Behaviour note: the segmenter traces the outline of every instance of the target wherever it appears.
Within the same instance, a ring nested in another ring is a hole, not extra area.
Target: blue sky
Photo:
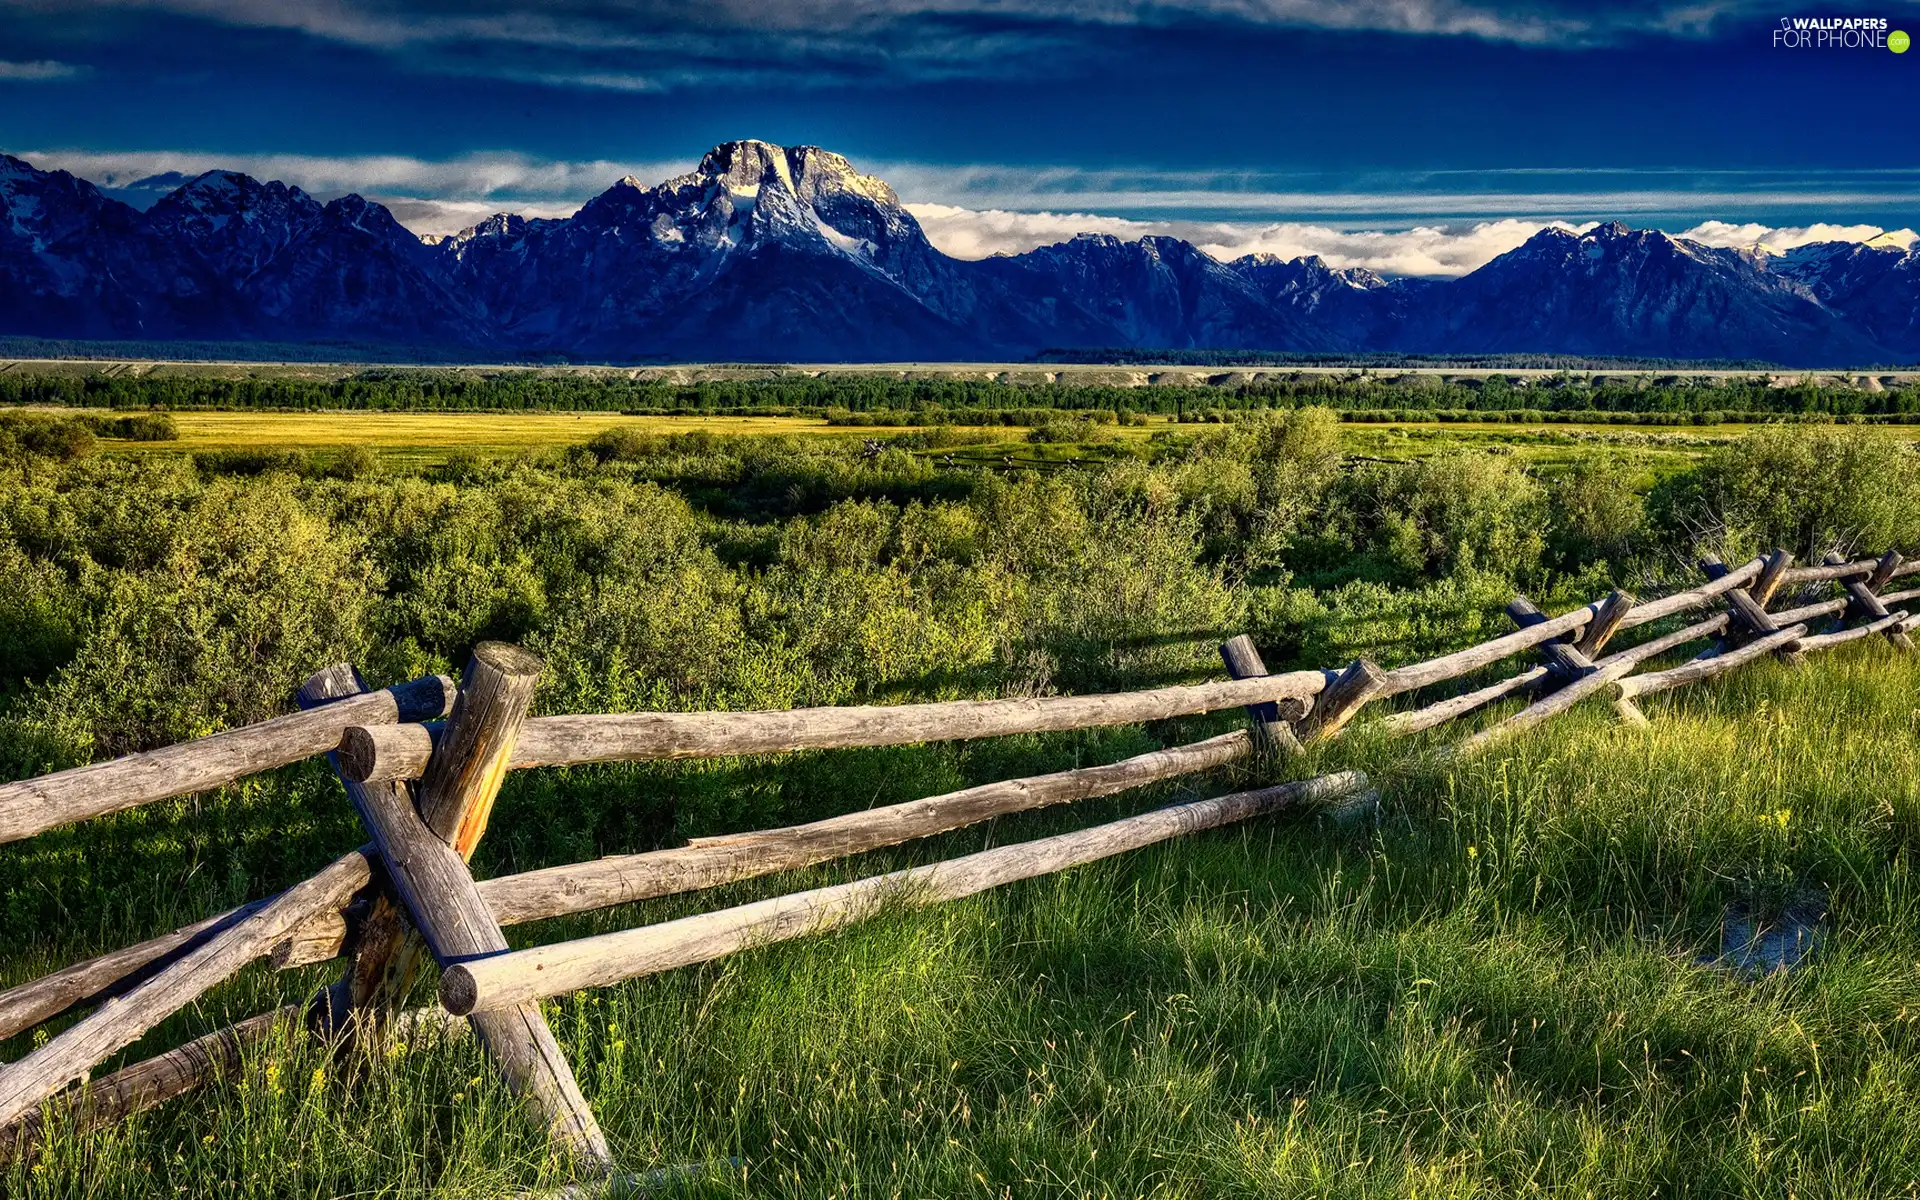
[[[324,197],[353,189],[382,199],[421,232],[448,231],[499,209],[561,215],[627,172],[652,180],[688,169],[711,144],[742,137],[828,146],[893,183],[942,247],[965,255],[1019,249],[1082,229],[1181,233],[1223,254],[1269,248],[1429,275],[1467,270],[1548,221],[1626,220],[1726,242],[1795,240],[1811,225],[1845,226],[1853,237],[1920,226],[1920,49],[1775,47],[1773,31],[1795,16],[1869,16],[1920,36],[1920,2],[1836,10],[1715,0],[1607,5],[1398,0],[1332,6],[1293,0],[1058,1],[728,0],[700,5],[649,0],[561,0],[537,6],[469,0],[376,4],[353,0],[0,0],[0,149],[112,184],[224,164],[300,184]]]

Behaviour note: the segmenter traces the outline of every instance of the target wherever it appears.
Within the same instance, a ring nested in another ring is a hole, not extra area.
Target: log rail
[[[0,1154],[30,1149],[56,1113],[74,1129],[99,1128],[239,1067],[246,1049],[301,1017],[315,1034],[359,1038],[424,1017],[398,1008],[424,955],[441,967],[438,1021],[466,1015],[511,1086],[540,1113],[554,1146],[593,1179],[618,1178],[612,1153],[536,1001],[858,921],[886,907],[946,901],[1303,803],[1322,803],[1366,791],[1366,777],[1351,771],[1179,804],[1057,836],[623,932],[522,950],[510,950],[501,927],[712,887],[891,846],[1012,813],[1119,793],[1247,761],[1281,766],[1308,746],[1358,730],[1389,737],[1429,730],[1517,696],[1527,703],[1449,748],[1454,755],[1477,754],[1596,695],[1611,699],[1623,720],[1645,723],[1635,699],[1718,676],[1764,656],[1795,664],[1807,653],[1876,635],[1904,651],[1915,619],[1895,605],[1920,599],[1920,589],[1885,590],[1920,567],[1899,554],[1797,567],[1782,550],[1735,567],[1703,561],[1704,583],[1642,603],[1623,591],[1551,618],[1520,597],[1509,608],[1515,631],[1432,659],[1384,669],[1363,658],[1336,669],[1271,673],[1244,634],[1220,647],[1230,680],[1113,694],[765,711],[526,716],[542,663],[521,649],[488,642],[477,649],[460,685],[438,675],[370,692],[345,663],[318,672],[300,692],[301,712],[191,742],[0,786],[0,843],[213,787],[318,755],[328,756],[370,836],[369,843],[291,889],[0,992],[0,1041],[74,1012],[91,1011],[18,1061],[0,1065]],[[466,868],[509,769],[888,746],[1133,724],[1235,709],[1245,711],[1248,728],[1110,763],[997,782],[783,828],[696,839],[689,845],[475,880]],[[309,1003],[254,1017],[86,1084],[99,1063],[259,957],[282,969],[348,954],[348,972]],[[1539,660],[1506,678],[1367,721],[1361,712],[1374,702],[1455,682],[1529,650]],[[1623,649],[1605,650],[1620,632],[1719,605],[1721,611]],[[1690,662],[1647,673],[1641,665],[1703,638],[1713,643]],[[1789,592],[1800,604],[1772,609]]]

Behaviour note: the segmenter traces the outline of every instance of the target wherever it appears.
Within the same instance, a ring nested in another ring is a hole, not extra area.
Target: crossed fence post
[[[388,884],[376,901],[344,978],[325,994],[324,1021],[355,1035],[390,1018],[407,994],[414,973],[420,940],[443,968],[510,949],[499,924],[466,866],[483,835],[544,664],[536,655],[504,643],[486,642],[473,650],[447,723],[416,786],[399,779],[362,784],[335,769],[370,835]],[[612,1153],[538,1004],[531,1002],[468,1017],[511,1089],[539,1106],[555,1146],[603,1174],[613,1169]],[[324,672],[302,690],[302,705],[363,690],[357,679]]]
[[[1325,672],[1325,685],[1315,697],[1250,705],[1245,709],[1257,745],[1267,753],[1296,753],[1306,744],[1335,737],[1368,702],[1380,696],[1388,687],[1387,673],[1364,657],[1338,672]],[[1241,633],[1218,648],[1230,676],[1236,680],[1264,677],[1270,674],[1249,636]]]

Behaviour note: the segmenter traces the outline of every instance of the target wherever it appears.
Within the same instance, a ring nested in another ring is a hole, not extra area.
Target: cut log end
[[[435,745],[435,730],[420,724],[382,726],[352,726],[344,730],[337,760],[339,772],[349,781],[371,784],[419,777],[430,759]]]
[[[443,973],[439,985],[439,998],[442,1006],[447,1012],[456,1016],[466,1016],[473,1012],[478,998],[478,988],[473,976],[464,966],[456,964],[448,967]]]
[[[1346,726],[1365,704],[1386,692],[1389,686],[1389,674],[1367,659],[1357,660],[1332,680],[1319,697],[1301,727],[1302,741],[1321,741],[1334,737]]]
[[[474,662],[509,678],[536,678],[545,670],[545,663],[539,656],[521,647],[508,643],[496,641],[486,641],[476,646],[472,654]]]

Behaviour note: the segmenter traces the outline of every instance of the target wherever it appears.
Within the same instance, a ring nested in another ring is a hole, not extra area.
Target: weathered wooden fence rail
[[[509,1084],[541,1113],[553,1143],[592,1177],[611,1178],[614,1157],[537,1003],[543,997],[611,983],[858,921],[886,907],[944,901],[1300,804],[1366,792],[1366,777],[1349,771],[1162,808],[1087,829],[620,933],[512,951],[501,927],[701,889],[870,851],[1016,812],[1111,795],[1262,755],[1279,765],[1306,744],[1340,735],[1370,703],[1460,680],[1524,651],[1539,660],[1508,677],[1364,723],[1380,737],[1423,732],[1515,696],[1528,703],[1452,746],[1452,754],[1476,754],[1595,695],[1612,700],[1623,720],[1645,722],[1635,699],[1717,676],[1767,655],[1786,660],[1876,634],[1909,651],[1909,614],[1890,606],[1920,598],[1920,589],[1886,592],[1888,583],[1920,571],[1897,554],[1796,568],[1783,550],[1732,568],[1707,559],[1702,585],[1642,603],[1623,591],[1552,618],[1519,597],[1508,609],[1515,631],[1443,656],[1385,670],[1363,659],[1339,669],[1268,673],[1252,641],[1238,636],[1220,647],[1231,680],[1115,694],[776,711],[526,716],[542,663],[522,650],[490,642],[476,649],[460,684],[436,676],[369,692],[345,664],[319,671],[299,693],[300,713],[186,743],[0,787],[0,843],[34,836],[65,824],[203,790],[319,754],[328,756],[371,841],[287,891],[0,992],[0,1040],[91,1006],[91,1012],[0,1072],[0,1149],[30,1147],[52,1118],[92,1129],[176,1096],[227,1069],[278,1026],[305,1024],[313,1035],[357,1040],[399,1024],[466,1017]],[[1105,764],[992,783],[783,828],[698,839],[687,845],[475,881],[467,868],[506,772],[535,767],[899,745],[1139,723],[1237,708],[1246,710],[1250,728]],[[261,1015],[79,1086],[98,1065],[250,962],[265,956],[282,969],[345,956],[347,971],[308,1004]],[[440,1009],[398,1009],[424,954],[440,965]],[[1623,649],[1606,651],[1622,631],[1718,605],[1721,612]],[[1690,662],[1647,673],[1641,665],[1705,638],[1713,641]],[[1829,585],[1844,594],[1820,600],[1804,593]],[[1770,608],[1791,590],[1799,606]],[[348,910],[365,912],[350,934]]]

